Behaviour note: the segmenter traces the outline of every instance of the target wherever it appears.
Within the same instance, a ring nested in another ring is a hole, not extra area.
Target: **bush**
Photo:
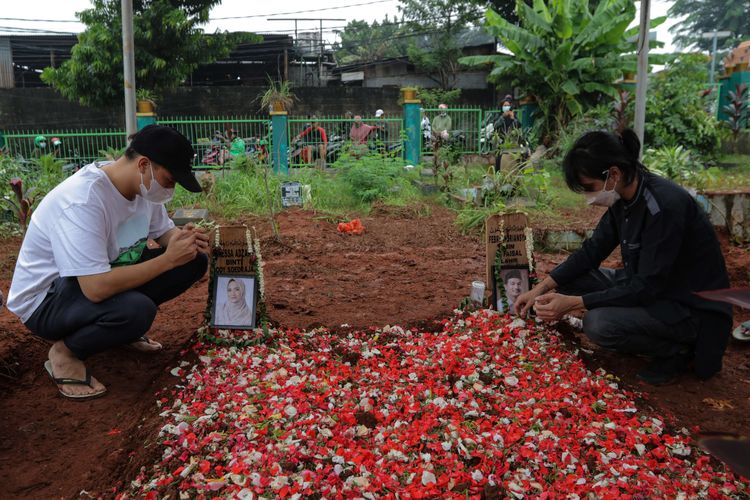
[[[684,54],[668,65],[666,69],[651,78],[649,84],[645,133],[645,142],[647,146],[655,149],[680,146],[694,152],[704,159],[712,159],[718,154],[720,146],[720,132],[719,123],[709,111],[710,108],[704,86],[707,80],[706,57],[699,54]]]
[[[350,186],[358,199],[364,203],[371,203],[377,201],[386,201],[391,198],[401,198],[416,194],[416,190],[404,175],[403,160],[384,157],[374,156],[351,161],[345,161],[337,165],[341,170],[342,179]]]
[[[681,184],[701,189],[706,188],[715,181],[718,174],[718,168],[707,168],[689,151],[681,146],[675,147],[664,147],[657,149],[647,149],[644,154],[644,162],[652,172]]]

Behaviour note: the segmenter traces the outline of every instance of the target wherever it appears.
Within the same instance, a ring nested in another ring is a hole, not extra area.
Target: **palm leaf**
[[[514,25],[510,23],[492,9],[488,9],[486,14],[488,25],[488,31],[499,38],[508,49],[515,54],[519,54],[523,51],[529,51],[537,49],[543,46],[544,42],[541,38],[522,28]]]

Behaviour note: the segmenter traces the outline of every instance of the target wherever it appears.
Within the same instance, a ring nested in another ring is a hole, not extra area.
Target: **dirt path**
[[[119,351],[94,356],[89,364],[93,373],[108,386],[109,394],[100,400],[78,403],[60,399],[42,368],[48,345],[30,336],[16,318],[4,310],[0,313],[0,448],[0,498],[77,498],[82,490],[104,493],[118,482],[131,478],[139,466],[156,458],[151,442],[160,426],[155,393],[176,383],[167,371],[178,363],[181,352],[202,320],[208,286],[205,279],[179,299],[163,306],[150,335],[167,346],[164,352],[152,356]],[[483,276],[484,260],[479,239],[461,236],[454,228],[452,211],[432,207],[430,217],[420,217],[413,209],[392,209],[377,211],[362,220],[367,230],[362,237],[338,235],[334,224],[303,210],[286,212],[279,219],[284,242],[274,243],[263,220],[248,220],[262,235],[270,319],[289,327],[337,326],[345,322],[354,326],[421,323],[446,316],[468,292],[469,282]],[[722,375],[703,383],[688,377],[681,384],[650,390],[650,402],[675,415],[680,425],[699,425],[706,429],[750,432],[750,364],[747,358],[750,345],[731,344]],[[634,376],[641,362],[596,352],[586,356],[592,368],[603,366],[639,389]],[[0,247],[0,287],[6,294],[20,241],[7,239]],[[725,245],[734,283],[748,285],[747,250]],[[734,408],[718,412],[702,401],[707,398],[730,401]],[[542,256],[539,268],[548,270],[565,255]]]

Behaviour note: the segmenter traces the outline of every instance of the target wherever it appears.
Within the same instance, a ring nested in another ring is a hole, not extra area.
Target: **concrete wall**
[[[124,120],[121,106],[102,110],[83,107],[67,100],[49,88],[16,88],[12,89],[0,89],[0,130],[83,128],[98,128],[105,127],[124,128]],[[265,90],[261,87],[234,86],[230,87],[182,87],[161,99],[157,110],[160,116],[189,115],[257,115],[262,114],[257,98]],[[291,115],[303,115],[315,113],[326,115],[341,115],[347,111],[368,116],[373,115],[376,109],[381,108],[390,114],[400,113],[398,102],[400,95],[398,88],[369,88],[341,86],[320,88],[296,88],[295,92],[299,100],[292,111]],[[463,105],[491,107],[493,98],[492,89],[462,91]]]

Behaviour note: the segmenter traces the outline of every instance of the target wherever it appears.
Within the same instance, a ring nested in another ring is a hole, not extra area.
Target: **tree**
[[[370,62],[386,58],[404,56],[407,52],[408,43],[406,30],[404,30],[403,23],[395,19],[390,20],[387,14],[381,23],[376,21],[371,25],[364,21],[354,20],[349,22],[345,28],[340,33],[341,41],[336,48],[336,56],[338,61],[343,64],[355,62]]]
[[[713,40],[700,38],[702,33],[715,31],[731,31],[735,36],[717,40],[718,50],[729,49],[750,36],[750,22],[747,18],[750,14],[750,0],[676,0],[669,12],[670,17],[678,18],[685,16],[682,20],[669,29],[675,36],[675,42],[683,48],[694,44],[702,50],[711,51]]]
[[[645,142],[649,147],[656,148],[681,146],[695,152],[699,157],[710,158],[717,155],[720,143],[719,123],[710,111],[709,101],[711,95],[706,93],[707,69],[708,58],[702,54],[681,54],[666,66],[664,70],[650,78],[646,109]]]
[[[632,0],[601,0],[592,12],[588,0],[534,0],[532,7],[520,1],[517,5],[518,27],[490,8],[486,14],[486,27],[505,47],[509,53],[489,56],[474,56],[462,58],[459,62],[469,65],[494,65],[489,77],[492,82],[511,77],[514,85],[521,88],[526,95],[535,99],[543,116],[542,137],[547,144],[557,135],[557,131],[590,105],[598,101],[602,95],[616,97],[615,81],[622,77],[624,72],[635,72],[636,62],[633,43],[627,42],[628,37],[637,33],[637,29],[627,30],[636,15]],[[652,28],[665,20],[661,18],[652,22]]]
[[[459,33],[480,20],[483,11],[477,7],[477,0],[401,0],[402,4],[399,8],[403,14],[414,34],[420,37],[411,41],[408,51],[409,58],[417,68],[426,73],[445,90],[455,86],[456,74],[460,67],[458,60],[462,54],[461,48],[456,41]]]
[[[199,64],[206,64],[227,56],[233,47],[241,41],[258,39],[254,35],[219,33],[207,36],[199,26],[207,22],[210,9],[222,0],[133,0],[136,80],[138,87],[161,93],[177,86],[186,79]],[[123,92],[122,30],[120,0],[93,0],[93,7],[76,14],[87,27],[79,36],[70,59],[57,68],[46,68],[42,74],[42,80],[51,85],[64,96],[83,105],[101,107],[121,102]]]

